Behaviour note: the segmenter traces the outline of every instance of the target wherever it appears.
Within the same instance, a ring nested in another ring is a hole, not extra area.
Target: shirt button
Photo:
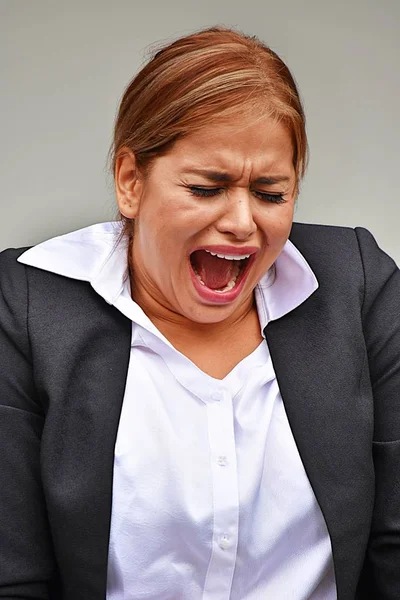
[[[222,398],[223,394],[222,392],[218,390],[213,390],[211,394],[211,399],[216,401],[220,401]]]
[[[221,466],[227,466],[228,462],[228,460],[226,456],[224,455],[220,455],[217,460],[218,465]]]
[[[228,549],[231,544],[229,536],[226,534],[225,534],[221,536],[219,540],[219,547],[223,550],[224,550]]]

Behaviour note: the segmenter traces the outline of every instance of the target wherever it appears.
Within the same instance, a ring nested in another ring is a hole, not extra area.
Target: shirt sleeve
[[[393,260],[379,248],[371,234],[363,228],[356,229],[364,271],[363,327],[368,356],[370,374],[374,400],[374,431],[373,452],[376,485],[374,510],[367,558],[374,599],[385,600],[398,600],[400,596],[400,272]]]
[[[40,448],[44,417],[35,389],[28,331],[28,290],[24,266],[18,263],[17,259],[21,251],[9,250],[0,253],[0,545],[0,598],[47,600],[49,596],[49,583],[54,573],[55,568],[40,472]]]

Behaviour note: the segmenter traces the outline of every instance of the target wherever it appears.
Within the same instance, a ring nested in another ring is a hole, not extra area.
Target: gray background
[[[171,40],[201,27],[219,24],[237,27],[264,40],[285,59],[298,81],[307,112],[311,159],[308,175],[303,185],[296,216],[299,221],[367,227],[374,233],[380,245],[400,263],[400,237],[398,233],[400,152],[400,0],[176,0],[157,1],[111,0],[0,0],[0,58],[1,80],[0,111],[0,248],[33,244],[49,237],[114,217],[116,212],[111,178],[107,175],[106,160],[116,108],[123,89],[143,62],[153,43]]]

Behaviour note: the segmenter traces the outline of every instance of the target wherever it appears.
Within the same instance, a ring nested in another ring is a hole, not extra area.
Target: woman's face
[[[116,175],[118,196],[121,212],[135,221],[132,255],[134,279],[133,297],[156,311],[178,315],[198,323],[216,323],[238,315],[253,303],[253,289],[279,255],[288,237],[292,224],[296,186],[291,137],[284,126],[266,117],[258,121],[242,119],[230,124],[223,123],[210,125],[178,141],[168,154],[155,160],[145,180],[137,179],[132,158],[126,155],[120,162]]]

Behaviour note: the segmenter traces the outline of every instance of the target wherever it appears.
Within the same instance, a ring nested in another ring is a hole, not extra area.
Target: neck
[[[131,277],[132,298],[142,309],[153,323],[165,337],[171,341],[179,337],[180,340],[192,340],[208,342],[217,341],[231,336],[233,332],[237,333],[248,327],[249,323],[258,322],[258,317],[255,303],[254,294],[233,313],[228,317],[222,321],[207,323],[201,323],[194,321],[183,315],[173,311],[167,306],[162,304],[148,293],[139,285],[134,285]]]

